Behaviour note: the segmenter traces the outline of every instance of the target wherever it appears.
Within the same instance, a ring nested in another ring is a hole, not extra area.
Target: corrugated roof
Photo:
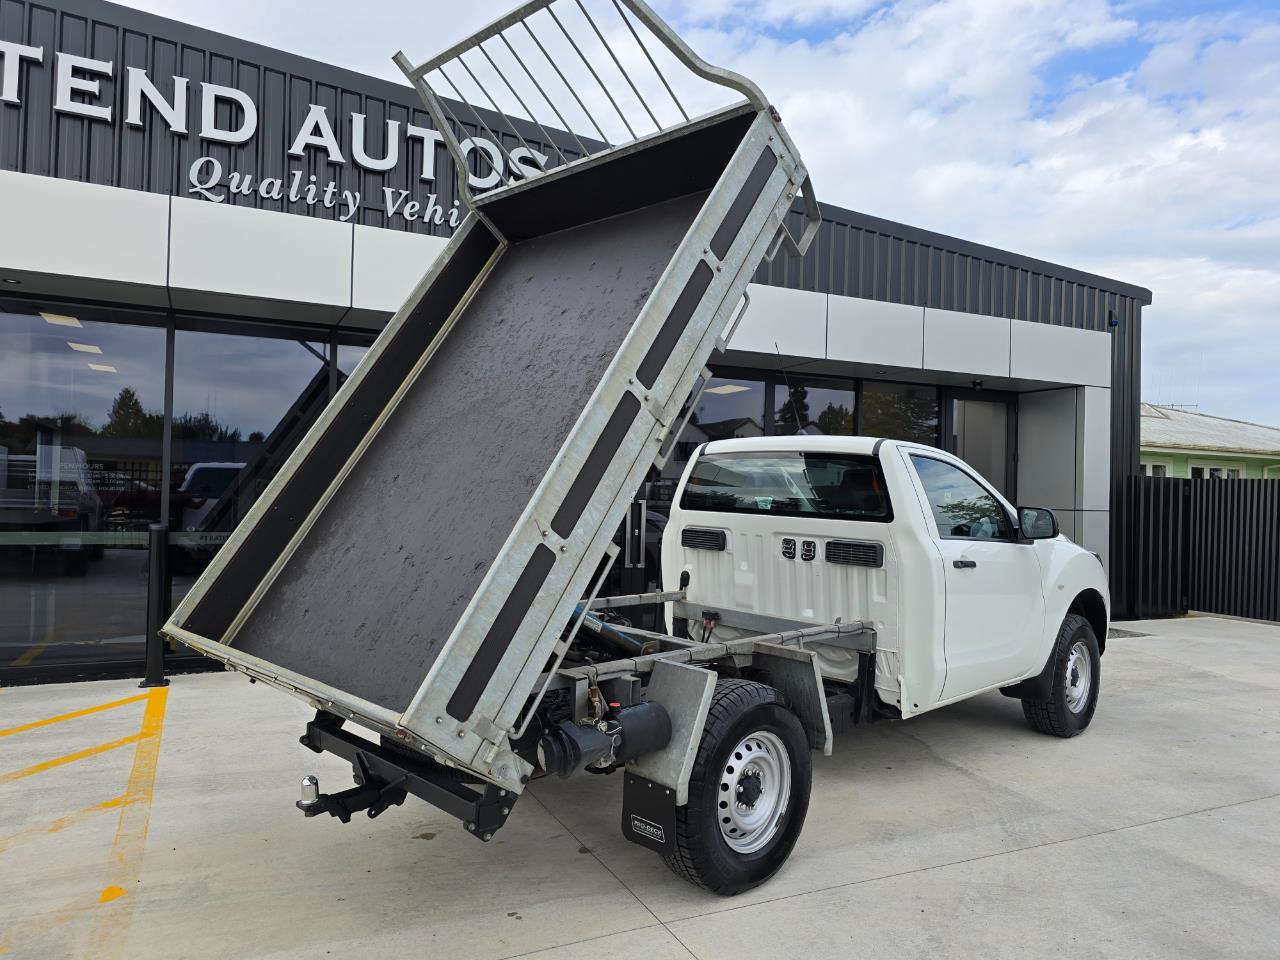
[[[1206,451],[1222,451],[1280,456],[1280,429],[1171,407],[1141,403],[1141,448],[1167,448]]]

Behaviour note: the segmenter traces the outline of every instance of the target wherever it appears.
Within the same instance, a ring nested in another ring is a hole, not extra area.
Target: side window
[[[1011,523],[1003,507],[995,497],[966,473],[952,465],[929,457],[911,455],[911,460],[919,476],[941,538],[1009,539],[1013,536]]]

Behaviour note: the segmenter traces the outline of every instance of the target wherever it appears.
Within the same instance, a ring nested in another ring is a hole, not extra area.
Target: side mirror
[[[1028,540],[1050,539],[1055,538],[1059,535],[1059,524],[1053,511],[1047,508],[1033,507],[1017,507],[1021,535]]]

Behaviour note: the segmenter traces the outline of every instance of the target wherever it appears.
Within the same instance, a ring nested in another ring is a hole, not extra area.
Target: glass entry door
[[[943,438],[946,449],[971,465],[1009,500],[1015,500],[1016,403],[1011,395],[982,391],[948,391],[943,400]]]

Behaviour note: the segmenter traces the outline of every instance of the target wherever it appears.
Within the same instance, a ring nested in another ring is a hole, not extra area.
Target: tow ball
[[[393,782],[382,781],[372,775],[362,754],[356,754],[359,771],[358,785],[335,794],[320,794],[319,779],[313,775],[305,776],[301,782],[301,797],[295,804],[308,818],[326,813],[336,817],[343,823],[348,823],[354,813],[365,809],[370,820],[375,818],[391,806],[403,804],[407,794],[405,777]]]

